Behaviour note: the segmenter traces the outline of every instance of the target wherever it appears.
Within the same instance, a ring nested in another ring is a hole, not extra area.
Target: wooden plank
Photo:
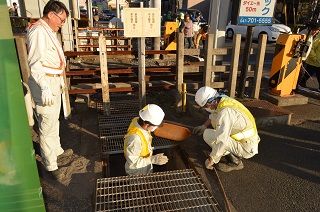
[[[184,66],[183,68],[183,72],[186,73],[200,72],[200,67],[198,66]]]
[[[225,87],[229,84],[226,80],[226,82],[210,82],[210,86],[209,84],[210,87],[219,88],[227,88]]]
[[[70,119],[71,117],[71,110],[69,94],[69,87],[67,86],[71,85],[67,82],[66,74],[66,70],[69,70],[70,62],[71,61],[67,60],[66,69],[63,73],[63,80],[65,85],[63,89],[62,96],[62,100],[64,116],[65,119]]]
[[[79,51],[75,52],[68,51],[64,52],[65,56],[74,57],[80,56],[95,55],[99,55],[99,51]],[[176,54],[176,50],[147,50],[145,53],[146,55],[159,54]],[[131,51],[127,50],[129,51],[107,51],[107,55],[138,55],[138,51]]]
[[[259,95],[260,91],[262,74],[264,61],[265,56],[267,39],[267,35],[265,34],[259,36],[258,47],[258,52],[256,60],[257,67],[255,71],[253,85],[253,90],[251,96],[251,97],[255,99],[259,99]]]
[[[182,85],[183,81],[184,65],[184,38],[183,33],[181,33],[177,32],[176,35],[177,46],[176,63],[176,87],[177,92],[176,93],[176,100],[175,109],[177,113],[181,113],[182,111]]]
[[[211,82],[211,71],[213,60],[213,51],[214,49],[210,48],[213,46],[214,40],[214,36],[216,35],[211,34],[207,34],[206,46],[205,50],[206,49],[205,59],[204,62],[205,62],[204,67],[204,71],[205,69],[203,76],[203,85],[206,86],[210,86]]]
[[[184,55],[199,55],[200,53],[200,49],[185,49],[184,51]]]
[[[146,104],[146,89],[145,72],[146,74],[145,65],[145,38],[138,38],[138,50],[140,53],[138,54],[139,70],[138,76],[139,78],[139,92],[140,108],[143,108]]]
[[[102,91],[103,107],[103,111],[105,115],[110,115],[110,101],[109,90],[108,75],[107,58],[106,41],[104,36],[100,34],[99,39],[100,58],[101,77]]]
[[[240,34],[236,34],[233,38],[233,45],[232,43],[233,50],[231,58],[230,73],[229,78],[229,82],[228,86],[229,96],[233,98],[235,97],[236,90],[236,86],[238,70],[239,57],[241,41],[241,36]],[[239,70],[241,70],[240,68]]]
[[[226,66],[222,66],[214,65],[213,67],[212,65],[211,72],[225,72],[226,70]]]

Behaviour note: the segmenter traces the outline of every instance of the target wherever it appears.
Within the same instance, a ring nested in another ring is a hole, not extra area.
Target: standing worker
[[[202,42],[203,48],[204,50],[205,46],[206,37],[208,33],[208,25],[202,25],[197,35],[195,42],[195,48],[199,48],[200,39]]]
[[[315,72],[318,83],[318,87],[316,91],[319,92],[320,92],[320,36],[318,28],[317,30],[313,30],[311,33],[312,36],[318,33],[318,34],[313,41],[313,43],[311,43],[311,50],[306,59],[303,65],[305,69],[305,71],[302,76],[302,77],[299,76],[299,86],[304,87],[302,88],[307,88],[307,86],[306,84],[309,78],[310,78]]]
[[[150,104],[139,111],[139,117],[134,118],[131,123],[124,138],[124,153],[126,160],[125,167],[126,175],[148,174],[153,172],[153,164],[158,165],[163,165],[168,162],[168,158],[162,153],[153,156],[152,138],[151,134],[162,122],[165,115],[162,109],[158,105]]]
[[[65,5],[59,1],[51,0],[45,5],[42,18],[30,26],[27,35],[28,53],[28,61],[31,72],[29,80],[29,85],[36,107],[37,117],[38,115],[40,138],[40,149],[43,162],[45,169],[51,173],[56,180],[61,180],[64,176],[60,169],[58,169],[57,160],[63,157],[72,155],[73,151],[70,149],[64,151],[61,147],[59,133],[59,117],[61,106],[61,94],[64,87],[63,74],[66,64],[63,50],[57,38],[56,32],[62,27],[69,14],[69,12]]]
[[[196,41],[198,33],[200,29],[200,24],[201,16],[199,12],[197,12],[196,15],[195,19],[194,17],[192,17],[193,27],[194,32],[193,41],[195,47],[196,45]]]
[[[180,28],[180,32],[184,33],[184,42],[185,48],[192,48],[193,42],[193,34],[194,36],[193,23],[191,19],[189,14],[186,14],[184,18],[184,20]]]
[[[203,135],[204,141],[213,149],[209,156],[210,156],[205,162],[206,169],[213,169],[213,164],[219,170],[223,172],[228,172],[234,170],[241,170],[244,166],[240,158],[248,159],[258,153],[258,144],[260,140],[258,135],[255,121],[253,116],[245,106],[236,100],[225,95],[219,93],[213,88],[205,86],[200,88],[196,93],[195,100],[199,106],[211,113],[208,120],[201,126],[195,127],[193,131],[194,134],[198,133],[199,135]],[[220,162],[221,156],[225,156],[228,162],[226,163]],[[214,129],[206,129],[211,124]]]

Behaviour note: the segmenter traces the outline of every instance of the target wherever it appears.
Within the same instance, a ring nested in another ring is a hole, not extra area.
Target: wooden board
[[[167,123],[163,123],[163,124],[160,128],[160,125],[154,132],[154,133],[156,136],[164,138],[175,141],[183,141],[187,139],[187,138],[191,136],[191,132],[188,128],[173,124]]]

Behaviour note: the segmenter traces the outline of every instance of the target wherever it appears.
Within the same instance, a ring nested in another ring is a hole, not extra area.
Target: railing
[[[75,46],[77,51],[97,51],[99,47],[99,46],[98,40],[101,33],[105,37],[107,41],[106,40],[107,51],[118,51],[131,50],[132,45],[131,42],[131,38],[124,37],[123,34],[123,28],[113,28],[93,27],[78,27],[76,31],[75,32],[75,41],[76,45]]]

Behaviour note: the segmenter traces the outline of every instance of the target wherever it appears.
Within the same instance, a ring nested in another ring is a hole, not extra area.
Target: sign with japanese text
[[[239,25],[271,25],[273,20],[274,9],[276,1],[277,0],[241,0],[240,2],[239,9],[239,13],[237,23]]]
[[[160,25],[160,9],[158,8],[124,8],[124,36],[129,37],[159,37],[161,36]]]

